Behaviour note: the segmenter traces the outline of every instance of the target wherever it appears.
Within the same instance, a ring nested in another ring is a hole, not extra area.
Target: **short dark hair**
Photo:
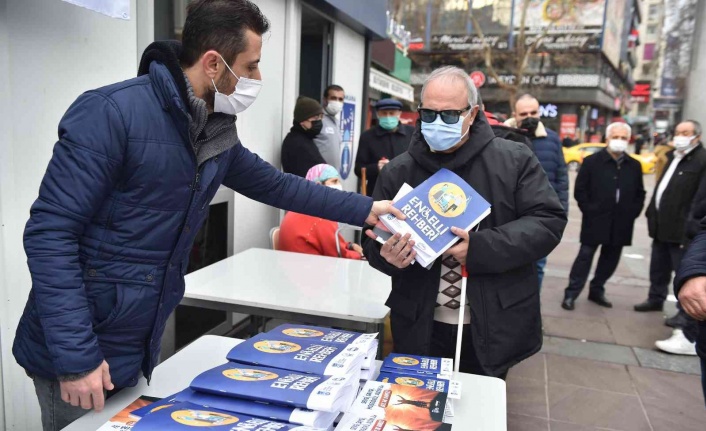
[[[203,54],[210,50],[218,51],[229,65],[233,63],[238,54],[246,50],[247,44],[245,33],[249,29],[260,36],[269,30],[270,25],[269,21],[255,4],[248,0],[195,0],[187,8],[187,17],[183,29],[181,62],[183,66],[189,67],[196,63]]]
[[[332,91],[344,91],[344,90],[341,86],[333,84],[328,86],[327,86],[324,92],[323,97],[325,101],[329,96],[329,92]]]

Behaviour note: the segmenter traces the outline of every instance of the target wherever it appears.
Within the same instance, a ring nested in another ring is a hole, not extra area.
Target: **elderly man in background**
[[[391,308],[391,324],[395,351],[399,353],[453,357],[459,321],[459,307],[466,307],[460,368],[463,372],[504,377],[512,366],[538,352],[542,344],[541,318],[538,283],[534,268],[535,261],[552,251],[561,239],[566,222],[566,214],[537,159],[526,145],[495,137],[479,106],[477,89],[468,75],[461,69],[449,66],[433,71],[423,86],[419,111],[420,119],[408,151],[389,162],[380,173],[373,196],[392,199],[405,182],[415,188],[442,168],[449,169],[461,177],[492,205],[492,213],[481,222],[477,231],[469,232],[453,227],[452,231],[462,239],[433,263],[430,269],[411,264],[415,256],[409,236],[394,235],[381,247],[368,227],[363,247],[371,266],[392,277],[392,292],[386,304]],[[467,298],[460,297],[461,265],[467,267],[468,275]]]
[[[631,134],[631,127],[624,123],[612,123],[607,128],[607,148],[585,158],[576,180],[574,195],[582,212],[581,247],[572,267],[562,306],[565,310],[574,310],[576,298],[580,295],[588,278],[595,253],[600,245],[601,251],[594,277],[590,284],[588,299],[601,306],[611,308],[612,304],[605,298],[605,283],[613,274],[619,263],[623,246],[631,245],[635,219],[639,216],[644,204],[645,193],[640,162],[625,154]]]
[[[366,192],[368,196],[372,195],[380,171],[390,160],[407,151],[415,127],[405,125],[400,123],[400,118],[402,111],[402,103],[393,99],[382,99],[376,103],[375,107],[379,124],[361,134],[355,165],[355,174],[362,178],[362,169],[366,168]]]

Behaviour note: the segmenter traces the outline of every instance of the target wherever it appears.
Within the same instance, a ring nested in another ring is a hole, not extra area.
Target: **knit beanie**
[[[294,111],[294,121],[297,123],[304,121],[312,117],[323,113],[323,109],[320,103],[315,100],[314,99],[302,96],[297,100]]]
[[[334,178],[340,178],[338,171],[334,167],[327,164],[318,164],[308,170],[306,177],[307,180],[316,182],[323,183],[329,179]]]

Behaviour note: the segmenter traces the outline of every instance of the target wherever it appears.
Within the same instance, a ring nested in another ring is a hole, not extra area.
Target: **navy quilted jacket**
[[[566,163],[563,155],[562,146],[558,135],[552,130],[546,128],[547,137],[538,137],[532,138],[532,143],[534,147],[534,151],[539,161],[547,176],[550,183],[557,194],[562,205],[568,213],[569,203],[568,199],[569,193],[569,184]]]
[[[153,60],[146,75],[82,94],[69,109],[59,124],[59,137],[25,230],[24,243],[32,279],[31,291],[16,334],[13,350],[17,362],[30,373],[49,379],[93,370],[105,359],[109,363],[113,383],[118,387],[135,386],[141,369],[148,380],[159,356],[160,341],[167,318],[182,298],[189,251],[197,233],[208,212],[209,204],[221,183],[252,199],[285,209],[361,226],[370,211],[372,199],[333,190],[281,172],[238,143],[198,167],[189,136],[189,120],[182,90],[185,84],[163,64]],[[234,289],[248,289],[234,281]]]
[[[706,276],[706,217],[701,222],[701,231],[690,244],[682,259],[679,270],[677,271],[674,283],[674,290],[677,297],[685,282],[692,278],[700,276]],[[689,324],[684,331],[688,338],[696,338],[696,345],[698,354],[702,359],[706,360],[706,321],[700,321],[698,324],[698,330]],[[686,333],[688,329],[690,333]]]

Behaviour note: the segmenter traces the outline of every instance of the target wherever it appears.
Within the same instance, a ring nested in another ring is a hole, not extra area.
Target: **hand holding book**
[[[453,246],[448,249],[444,254],[453,256],[456,261],[462,264],[465,264],[467,256],[469,241],[469,233],[463,229],[456,227],[451,228],[452,233],[460,238],[460,242]]]
[[[381,247],[380,254],[388,263],[398,268],[403,269],[409,266],[414,260],[416,256],[416,252],[413,248],[415,243],[411,238],[411,234],[408,233],[403,236],[399,233],[390,237]],[[371,230],[367,230],[366,233],[371,239],[377,239],[377,235]]]

